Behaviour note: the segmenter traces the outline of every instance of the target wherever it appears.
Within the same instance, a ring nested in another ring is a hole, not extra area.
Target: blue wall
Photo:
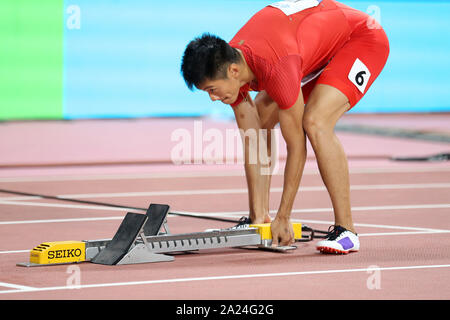
[[[64,118],[172,116],[196,116],[207,115],[232,116],[230,107],[219,102],[212,103],[206,94],[198,91],[189,92],[179,72],[181,58],[187,43],[195,37],[207,31],[229,40],[250,17],[260,9],[274,1],[250,0],[202,0],[190,1],[174,0],[167,2],[148,0],[78,0],[74,2],[65,0],[64,71]],[[450,111],[450,3],[445,1],[341,1],[351,6],[379,17],[389,37],[391,46],[391,54],[385,70],[353,112],[423,112]],[[78,26],[73,27],[73,11],[67,12],[67,8],[74,4],[79,7]]]

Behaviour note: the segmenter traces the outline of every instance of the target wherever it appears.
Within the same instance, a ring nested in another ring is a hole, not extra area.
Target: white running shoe
[[[234,226],[229,228],[217,229],[209,229],[205,230],[205,232],[224,231],[237,230],[244,229],[248,229],[250,226],[251,222],[250,218],[244,216],[240,218],[237,225]]]
[[[355,252],[359,251],[360,245],[358,235],[340,226],[330,226],[328,233],[327,238],[321,241],[316,244],[316,249],[322,253],[343,254],[347,254],[350,252]]]

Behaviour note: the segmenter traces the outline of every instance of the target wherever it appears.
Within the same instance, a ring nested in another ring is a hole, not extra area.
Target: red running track
[[[414,154],[418,149],[442,153],[449,144],[341,134],[344,146],[349,154],[351,174],[353,216],[361,242],[361,251],[344,256],[324,255],[315,251],[314,242],[298,244],[298,249],[287,254],[241,249],[221,249],[176,255],[174,262],[120,266],[105,266],[86,263],[74,265],[28,268],[17,267],[16,263],[28,260],[29,250],[39,243],[47,241],[100,239],[112,237],[127,210],[4,194],[0,194],[0,300],[30,299],[241,299],[245,300],[282,299],[449,299],[450,269],[450,168],[447,163],[399,163],[380,158],[365,158],[351,156],[381,152],[367,149],[362,140],[383,143],[382,153],[388,155]],[[42,166],[33,166],[31,160],[23,155],[22,162],[18,152],[15,158],[10,155],[9,163],[31,162],[28,167],[5,166],[0,172],[0,188],[98,201],[141,207],[147,207],[150,202],[170,204],[172,211],[187,211],[237,219],[247,213],[247,196],[245,179],[241,165],[218,166],[210,165],[174,166],[170,164],[112,164],[108,166],[83,166],[61,167],[53,164],[64,159],[46,154],[34,161]],[[333,221],[331,204],[312,157],[310,156],[291,218],[316,228],[326,230]],[[169,216],[170,233],[197,232],[207,228],[226,227],[230,224],[192,218]],[[283,179],[280,171],[272,180],[271,215],[275,215],[280,196]],[[74,271],[79,272],[79,288],[71,287]],[[87,155],[81,162],[98,161]],[[46,167],[41,165],[50,159],[55,163]],[[118,148],[129,148],[121,144]]]

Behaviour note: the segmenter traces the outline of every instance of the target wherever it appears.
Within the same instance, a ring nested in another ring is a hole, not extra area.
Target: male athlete
[[[249,195],[249,217],[245,223],[265,223],[270,222],[274,244],[284,246],[294,243],[294,235],[290,219],[291,212],[301,179],[306,159],[306,136],[310,141],[315,153],[321,176],[330,196],[334,211],[335,223],[325,239],[315,245],[320,252],[344,254],[359,250],[360,243],[352,221],[348,164],[343,148],[334,132],[334,128],[339,118],[358,103],[381,72],[389,56],[389,45],[387,37],[380,25],[366,14],[333,0],[278,1],[258,12],[246,23],[229,43],[213,35],[205,34],[189,43],[184,53],[181,71],[187,85],[191,90],[195,87],[208,93],[213,102],[219,100],[232,106],[238,127],[243,130],[273,129],[278,123],[287,146],[287,157],[284,174],[283,193],[276,217],[271,221],[269,210],[270,175],[261,174],[263,167],[260,162],[255,164],[249,163],[249,144],[244,141],[246,159],[245,166]],[[254,100],[249,96],[248,91],[259,91]],[[267,150],[270,155],[272,145],[268,133]]]

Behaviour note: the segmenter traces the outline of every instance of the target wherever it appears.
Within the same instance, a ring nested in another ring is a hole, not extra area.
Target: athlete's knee
[[[306,107],[302,122],[304,130],[309,139],[312,143],[316,141],[320,136],[328,133],[333,130],[325,117],[320,113],[316,111],[317,109],[311,107],[311,108]]]

